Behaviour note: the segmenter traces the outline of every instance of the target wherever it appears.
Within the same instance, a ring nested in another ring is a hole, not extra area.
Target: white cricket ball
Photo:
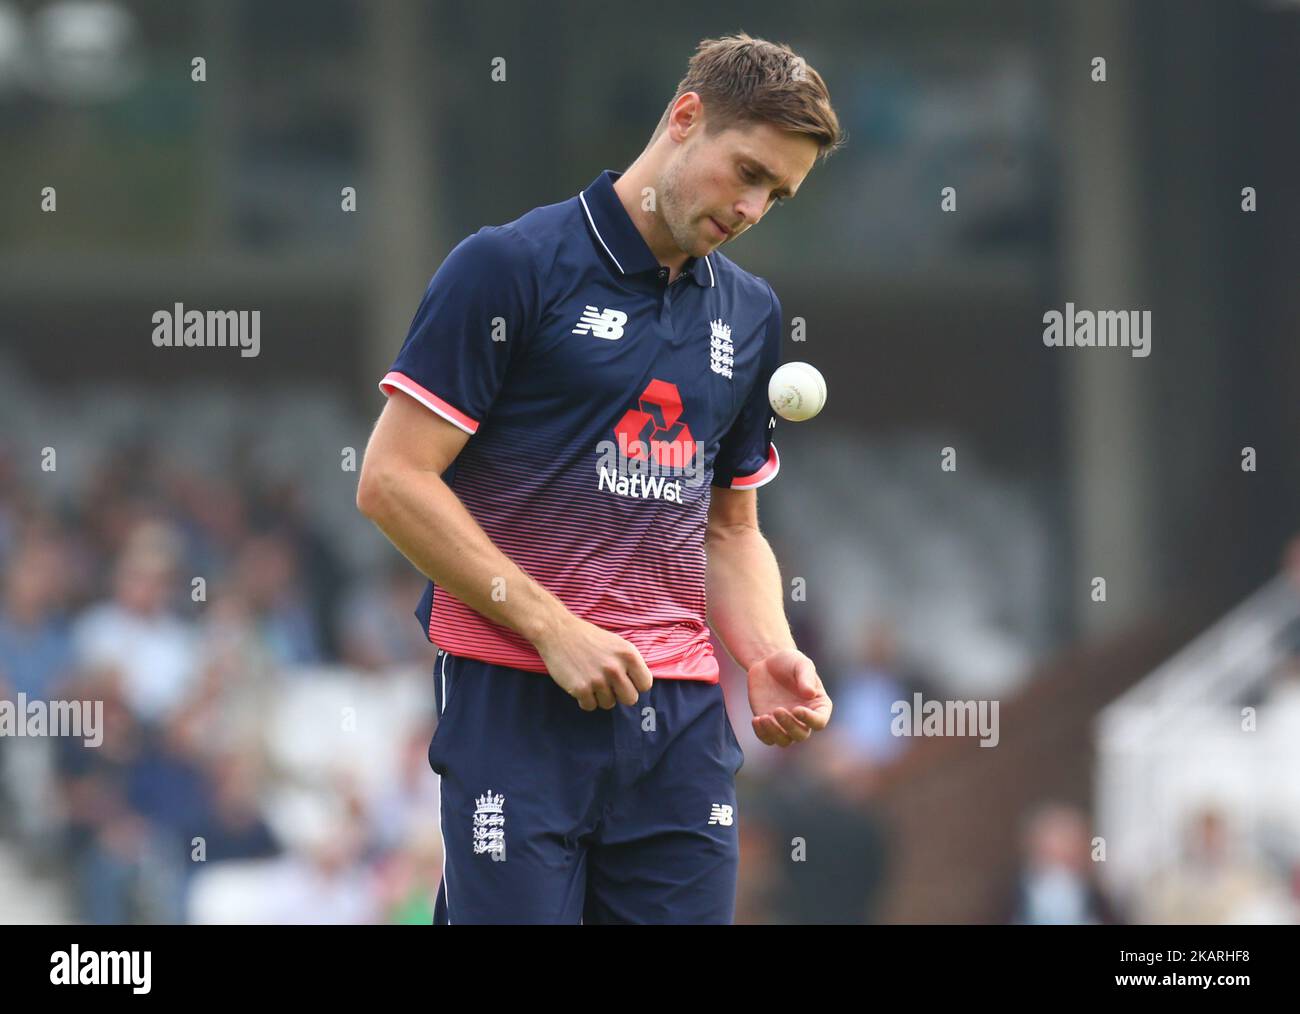
[[[792,362],[781,365],[773,374],[768,387],[769,401],[774,411],[784,419],[791,421],[806,421],[817,415],[825,405],[827,397],[827,385],[821,372],[807,362]]]

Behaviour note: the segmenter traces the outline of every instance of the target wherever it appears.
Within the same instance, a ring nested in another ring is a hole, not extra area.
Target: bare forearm
[[[746,526],[710,533],[707,542],[707,591],[710,623],[729,653],[741,667],[747,670],[757,661],[777,651],[796,647],[784,610],[783,589],[778,564],[768,542],[758,529]]]
[[[568,610],[561,601],[530,577],[495,545],[440,476],[434,473],[406,470],[377,481],[369,495],[365,513],[387,537],[421,572],[475,611],[534,642]]]

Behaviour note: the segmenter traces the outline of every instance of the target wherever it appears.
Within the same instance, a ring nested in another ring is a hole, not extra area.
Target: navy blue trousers
[[[430,765],[440,776],[445,868],[435,907],[435,924],[584,923],[720,924],[733,922],[739,851],[735,780],[744,758],[728,718],[720,684],[661,679],[633,705],[585,712],[545,674],[517,670],[439,651],[433,672],[439,721],[428,752]]]

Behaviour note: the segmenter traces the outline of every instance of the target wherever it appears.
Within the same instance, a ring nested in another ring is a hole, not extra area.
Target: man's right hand
[[[554,682],[577,701],[584,711],[593,711],[598,707],[609,710],[617,703],[634,706],[640,693],[651,689],[653,678],[638,649],[627,640],[569,613],[533,643]]]

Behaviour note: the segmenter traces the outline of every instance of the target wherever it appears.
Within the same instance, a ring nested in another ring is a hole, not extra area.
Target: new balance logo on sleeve
[[[628,319],[627,313],[616,309],[599,310],[595,306],[587,305],[577,325],[573,330],[572,334],[591,334],[599,338],[616,341],[624,335],[623,327]]]
[[[715,804],[711,804],[711,812],[708,824],[713,825],[731,826],[733,823],[733,806],[726,804]]]

